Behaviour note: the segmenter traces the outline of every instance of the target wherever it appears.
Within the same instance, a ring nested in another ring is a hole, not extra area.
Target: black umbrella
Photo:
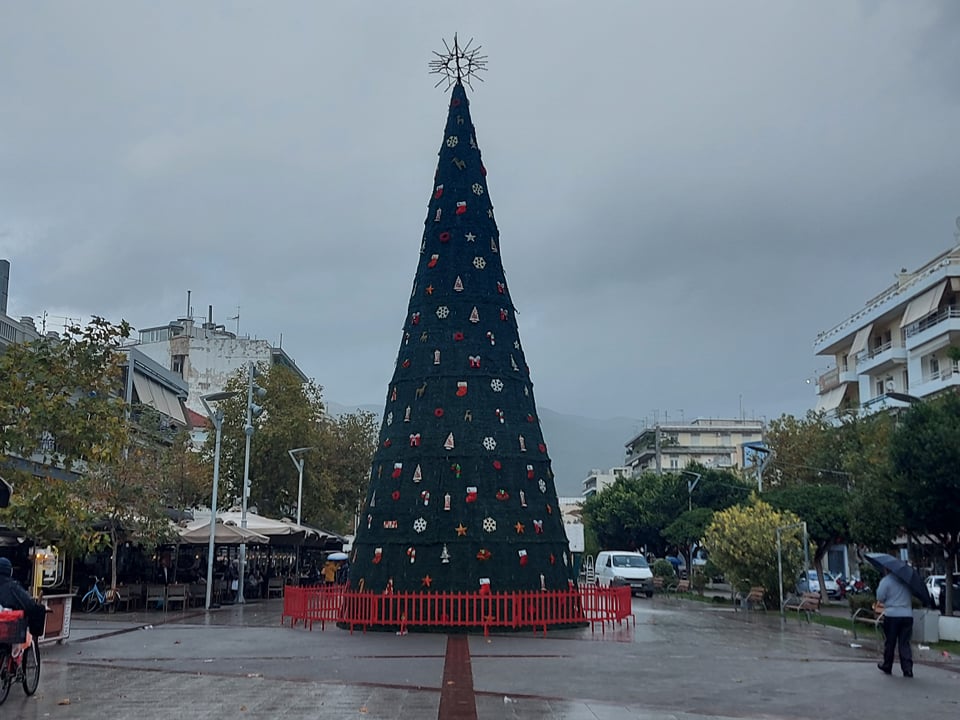
[[[920,600],[924,607],[933,607],[933,603],[926,588],[924,580],[914,568],[896,557],[882,553],[866,553],[865,557],[871,564],[881,570],[885,569],[907,585],[912,594]]]

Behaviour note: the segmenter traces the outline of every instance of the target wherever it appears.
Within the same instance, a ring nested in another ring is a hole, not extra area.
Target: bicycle
[[[110,604],[106,594],[100,589],[99,585],[100,579],[94,575],[93,587],[81,598],[81,608],[83,612],[90,613],[94,612],[106,607]]]
[[[8,697],[12,684],[19,681],[26,695],[31,696],[36,692],[39,683],[41,662],[38,642],[35,636],[30,646],[25,649],[15,658],[12,654],[12,645],[0,645],[0,704],[3,704]]]

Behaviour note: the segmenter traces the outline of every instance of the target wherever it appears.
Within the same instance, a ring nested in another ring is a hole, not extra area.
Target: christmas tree
[[[396,365],[388,390],[377,452],[353,550],[350,581],[352,588],[374,592],[565,590],[573,585],[573,566],[527,365],[501,258],[500,238],[463,81],[463,55],[457,46],[449,110]]]

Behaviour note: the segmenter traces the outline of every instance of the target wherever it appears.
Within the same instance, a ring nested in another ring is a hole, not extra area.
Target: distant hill
[[[583,481],[592,469],[608,469],[622,464],[624,459],[624,444],[639,432],[640,420],[620,417],[605,419],[597,419],[559,413],[542,407],[539,410],[542,428],[552,462],[558,494],[564,496],[581,495]],[[351,406],[325,400],[328,412],[335,416],[360,410],[371,412],[379,418],[382,411],[382,406],[365,405]]]

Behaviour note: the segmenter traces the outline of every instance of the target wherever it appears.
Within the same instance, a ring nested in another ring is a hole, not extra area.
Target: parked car
[[[808,571],[806,580],[801,573],[801,575],[797,582],[796,591],[799,594],[806,592],[820,593],[820,585],[816,570],[812,569]],[[824,581],[826,588],[827,596],[832,599],[839,599],[841,596],[841,592],[835,578],[831,573],[824,571]]]
[[[610,585],[629,584],[632,594],[644,593],[648,598],[653,596],[654,591],[652,571],[646,559],[641,553],[626,551],[603,551],[598,554],[595,565],[597,585],[608,588]]]

